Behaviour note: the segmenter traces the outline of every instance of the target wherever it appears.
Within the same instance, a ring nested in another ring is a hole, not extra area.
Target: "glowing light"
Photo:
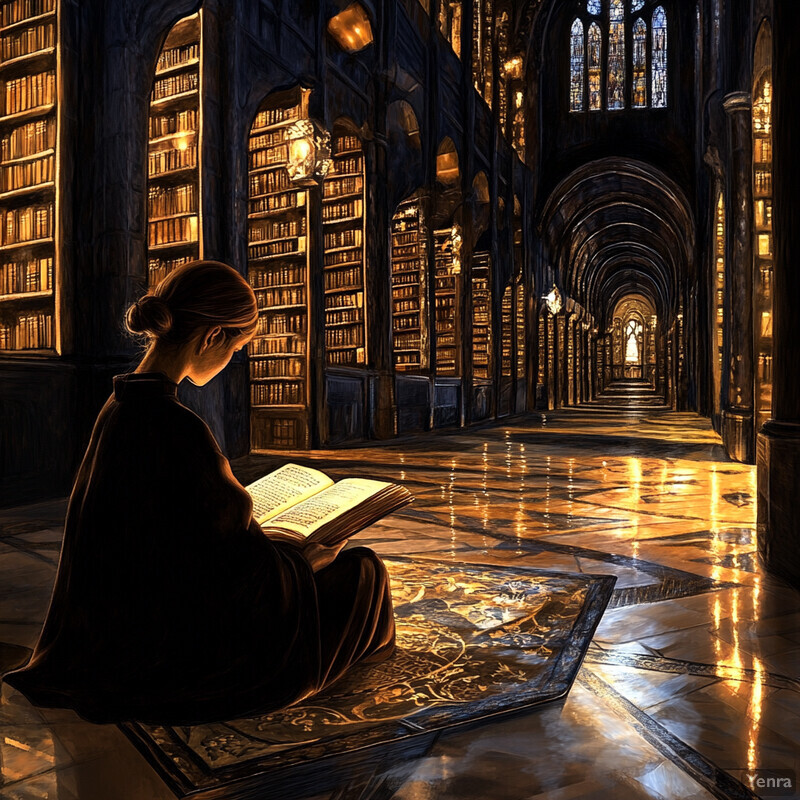
[[[544,299],[551,314],[555,316],[560,312],[563,306],[562,298],[559,289],[554,285],[550,292],[544,298]]]
[[[516,78],[518,79],[522,77],[523,60],[521,56],[517,55],[504,62],[503,69],[507,77],[512,78]]]
[[[456,224],[452,226],[450,237],[452,250],[452,263],[451,270],[453,274],[459,274],[461,271],[461,251],[463,239],[460,227]]]
[[[330,133],[319,126],[313,121],[308,119],[303,119],[296,122],[287,129],[288,157],[287,171],[291,180],[300,185],[313,183],[325,177],[331,166],[331,158]]]
[[[187,136],[182,136],[175,140],[175,148],[181,151],[187,150],[189,145],[188,138]]]
[[[373,42],[372,30],[368,15],[362,5],[356,1],[341,12],[330,19],[327,28],[328,32],[341,48],[352,53],[360,51]]]

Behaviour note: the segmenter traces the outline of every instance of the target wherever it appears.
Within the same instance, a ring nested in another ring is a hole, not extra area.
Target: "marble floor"
[[[332,794],[317,795],[317,800],[566,800],[570,798],[750,798],[777,794],[757,781],[796,775],[800,763],[800,593],[763,573],[755,556],[755,469],[729,462],[707,420],[691,414],[597,408],[515,418],[467,431],[433,433],[386,445],[307,453],[292,460],[319,465],[334,477],[358,474],[402,480],[418,498],[412,507],[366,530],[358,539],[379,552],[455,563],[508,565],[617,576],[616,589],[569,697],[557,705],[441,737],[424,756],[353,777]],[[0,714],[0,800],[166,800],[172,795],[117,727],[90,725],[67,711],[39,711],[4,684]],[[45,613],[58,556],[64,500],[0,511],[0,672],[26,660]],[[263,454],[236,462],[236,474],[245,484],[285,460],[285,454]]]

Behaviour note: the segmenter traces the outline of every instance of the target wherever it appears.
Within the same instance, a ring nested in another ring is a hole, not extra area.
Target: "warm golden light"
[[[454,224],[452,227],[450,236],[452,248],[452,270],[453,274],[459,274],[461,271],[461,249],[463,241],[460,226]]]
[[[290,178],[296,183],[303,185],[324,178],[331,166],[331,155],[330,134],[310,120],[302,118],[287,129],[286,137],[288,142],[288,163],[286,168]]]
[[[368,15],[360,3],[353,3],[341,12],[330,19],[327,29],[329,34],[333,37],[342,49],[352,53],[360,51],[373,42],[372,30]]]
[[[549,294],[544,297],[544,299],[551,314],[556,315],[561,311],[563,304],[561,295],[557,287],[554,285]]]
[[[510,78],[514,78],[518,79],[522,77],[523,60],[521,56],[517,55],[509,59],[504,63],[503,68],[506,76]]]

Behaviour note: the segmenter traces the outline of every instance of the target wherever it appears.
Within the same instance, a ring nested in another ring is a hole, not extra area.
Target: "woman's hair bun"
[[[129,308],[126,317],[126,323],[129,330],[136,335],[142,333],[157,337],[161,337],[169,332],[173,324],[173,316],[167,304],[162,298],[152,294],[147,294],[141,298]]]

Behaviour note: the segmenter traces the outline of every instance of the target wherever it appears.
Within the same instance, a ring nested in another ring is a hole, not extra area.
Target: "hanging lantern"
[[[551,314],[555,316],[560,312],[563,306],[562,298],[559,289],[554,285],[549,294],[544,297],[547,307]]]
[[[297,121],[288,128],[286,136],[288,144],[288,159],[287,170],[289,177],[295,184],[304,185],[312,184],[324,178],[330,169],[331,163],[331,140],[330,133],[313,120],[303,119]]]

